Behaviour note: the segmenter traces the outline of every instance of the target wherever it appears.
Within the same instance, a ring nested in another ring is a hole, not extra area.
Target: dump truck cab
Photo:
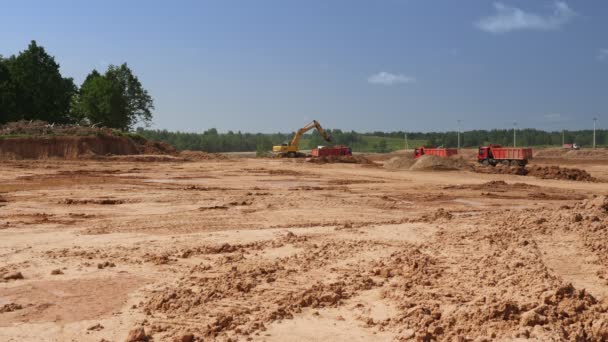
[[[478,158],[477,156],[478,162],[482,163],[485,161],[489,161],[494,159],[493,154],[492,156],[492,151],[491,147],[501,148],[501,146],[499,145],[492,145],[488,146],[483,146],[479,147]]]

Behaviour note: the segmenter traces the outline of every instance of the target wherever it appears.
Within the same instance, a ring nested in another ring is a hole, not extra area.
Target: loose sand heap
[[[340,163],[361,164],[371,166],[379,166],[378,164],[371,160],[363,156],[351,155],[353,156],[326,156],[309,158],[307,162],[319,164],[334,163]]]
[[[455,157],[445,158],[440,157],[432,155],[424,155],[417,159],[415,163],[410,167],[410,170],[416,170],[414,171],[423,170],[463,170],[470,169],[470,165],[467,161],[462,158]]]
[[[532,176],[543,179],[568,180],[577,181],[596,182],[598,180],[590,175],[587,171],[574,168],[564,168],[556,166],[539,166],[517,167],[513,167],[498,165],[494,167],[475,166],[475,171],[480,173],[503,174],[509,174],[527,176]]]
[[[469,162],[459,157],[444,158],[432,155],[424,155],[419,158],[415,159],[410,156],[395,157],[391,159],[384,164],[384,167],[388,169],[407,169],[415,171],[434,170],[468,170],[472,168]]]
[[[404,169],[408,169],[417,161],[412,156],[408,155],[404,156],[397,156],[390,159],[383,164],[384,168],[393,170]]]
[[[497,174],[508,174],[526,176],[531,176],[543,179],[567,180],[593,182],[598,180],[591,176],[587,171],[574,168],[564,168],[556,166],[539,166],[517,167],[504,166],[500,164],[494,167],[473,164],[460,157],[455,157],[446,158],[430,155],[425,155],[415,160],[409,156],[397,157],[392,158],[384,163],[384,168],[396,170],[397,169],[405,169],[415,171],[450,170],[468,170],[480,173]]]
[[[586,160],[608,160],[608,149],[603,148],[593,149],[585,149],[577,150],[558,148],[549,148],[545,149],[534,149],[534,158],[545,159],[550,159],[559,158],[563,159]]]
[[[179,152],[179,157],[183,158],[189,161],[197,161],[218,160],[223,160],[228,158],[224,155],[215,153],[209,153],[201,151],[184,150]]]

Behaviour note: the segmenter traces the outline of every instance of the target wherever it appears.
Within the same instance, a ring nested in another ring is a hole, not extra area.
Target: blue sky
[[[553,130],[589,128],[595,115],[608,128],[608,2],[603,0],[575,1],[503,1],[363,0],[153,1],[0,1],[0,54],[7,56],[24,49],[34,39],[58,60],[64,76],[73,77],[79,84],[93,67],[104,71],[108,64],[128,63],[154,98],[156,107],[153,127],[195,132],[215,127],[222,131],[290,132],[316,118],[326,127],[362,131],[385,130],[427,131],[454,130],[460,119],[464,130],[490,128],[531,127]]]

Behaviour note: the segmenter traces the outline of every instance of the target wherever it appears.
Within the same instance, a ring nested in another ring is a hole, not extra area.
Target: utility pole
[[[408,133],[404,132],[405,148],[407,151],[409,148],[408,143],[407,134]]]
[[[593,127],[593,147],[595,150],[596,146],[596,123],[597,119],[595,116],[593,119],[594,122]]]
[[[513,147],[516,147],[516,132],[517,122],[514,122],[513,125],[514,125],[513,132]]]
[[[461,120],[457,120],[458,126],[458,134],[457,132],[458,140],[458,151],[460,148],[460,133],[461,129],[460,126]]]
[[[565,129],[562,129],[562,146],[566,145],[565,144]]]

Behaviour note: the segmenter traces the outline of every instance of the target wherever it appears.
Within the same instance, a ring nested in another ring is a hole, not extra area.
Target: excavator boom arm
[[[317,130],[326,141],[331,142],[331,138],[327,133],[316,120],[313,120],[312,122],[303,127],[297,131],[295,135],[291,141],[289,145],[292,146],[297,146],[295,147],[299,149],[299,141],[303,134],[314,128],[318,129]]]

